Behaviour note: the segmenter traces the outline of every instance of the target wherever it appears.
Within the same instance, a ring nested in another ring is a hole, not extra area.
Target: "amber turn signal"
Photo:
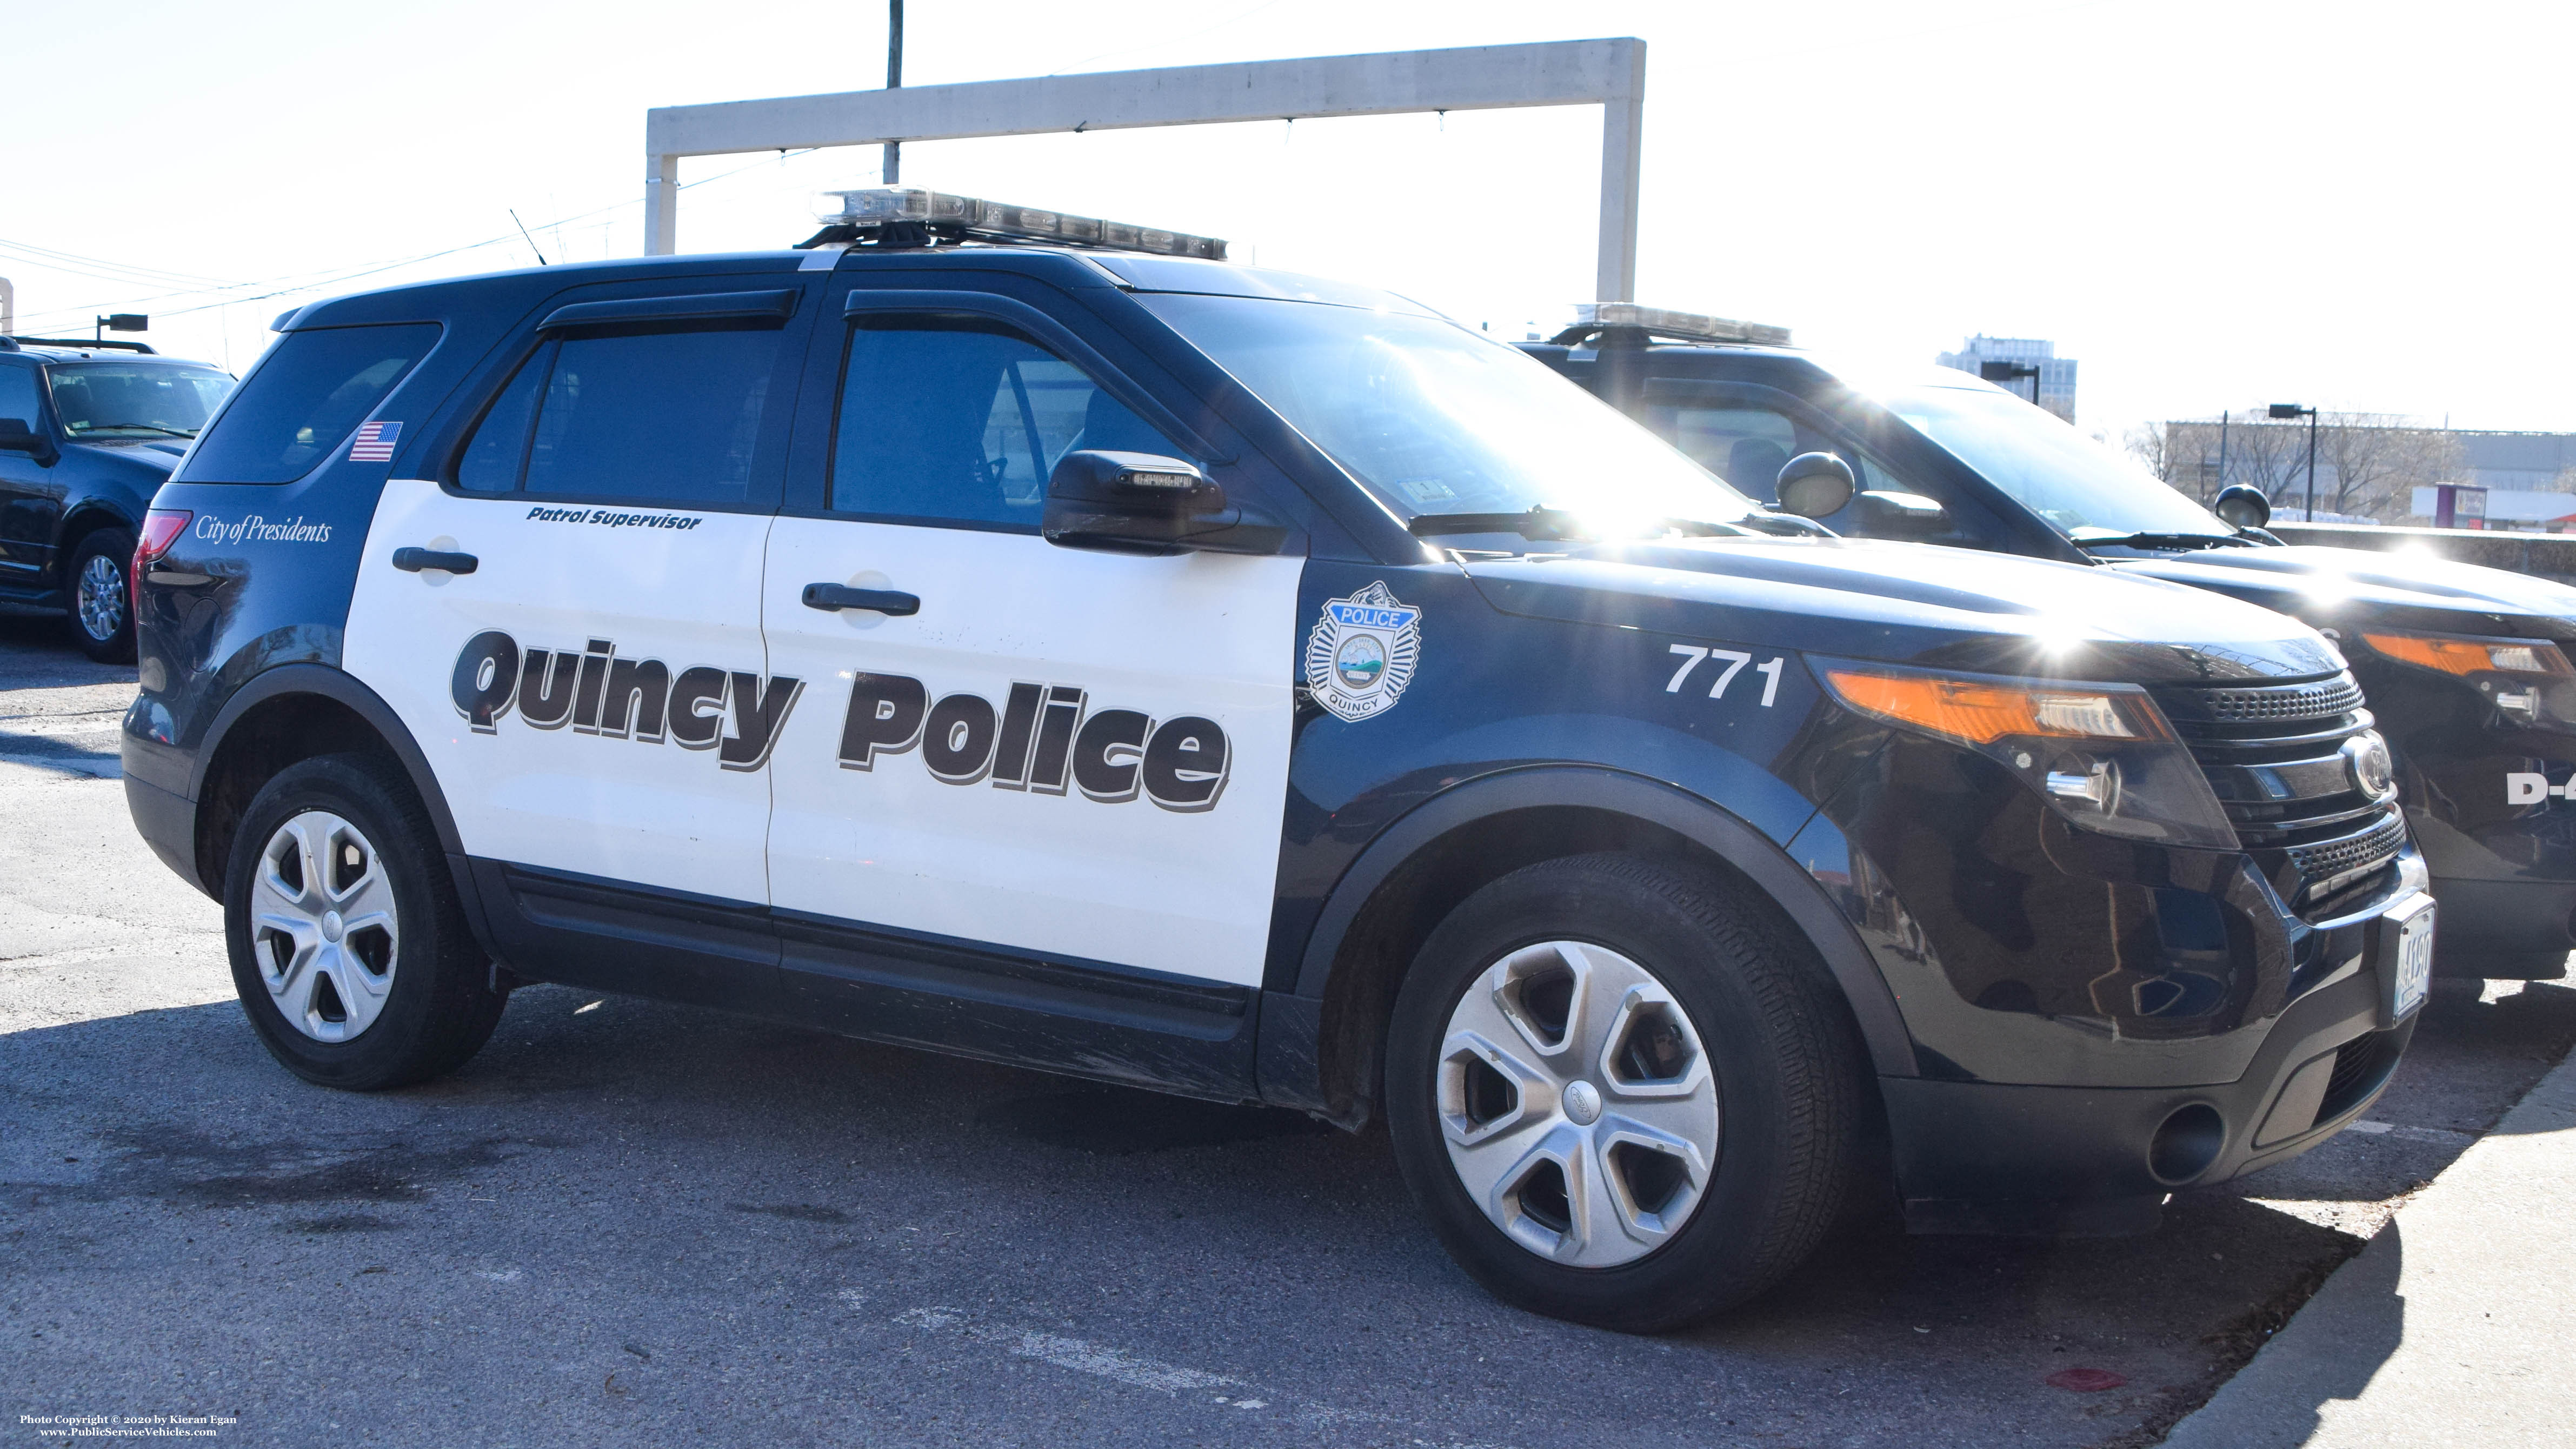
[[[2490,640],[2396,633],[2363,633],[2364,641],[2376,652],[2399,661],[2459,676],[2488,672],[2564,676],[2576,673],[2562,651],[2549,641]]]
[[[1855,710],[1972,744],[1983,745],[2007,738],[2148,739],[2165,737],[2161,719],[2140,696],[1913,674],[1883,674],[1845,669],[1826,670],[1835,692]]]

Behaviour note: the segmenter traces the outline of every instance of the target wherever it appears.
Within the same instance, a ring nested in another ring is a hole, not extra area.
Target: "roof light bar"
[[[917,224],[930,235],[952,240],[1046,241],[1089,247],[1218,260],[1227,258],[1227,242],[1217,239],[916,188],[875,188],[824,193],[822,222],[826,227],[849,226],[864,232],[902,223]]]
[[[1578,304],[1578,321],[1585,331],[1609,328],[1636,328],[1654,334],[1693,340],[1785,346],[1792,340],[1790,328],[1651,307],[1624,302]]]

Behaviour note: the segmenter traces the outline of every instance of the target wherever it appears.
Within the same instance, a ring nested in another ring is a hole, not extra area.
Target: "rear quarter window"
[[[296,481],[341,449],[354,431],[437,342],[441,329],[434,323],[322,329],[289,333],[262,360],[200,440],[175,482],[278,484]]]

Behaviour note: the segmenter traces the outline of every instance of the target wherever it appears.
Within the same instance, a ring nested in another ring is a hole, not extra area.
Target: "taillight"
[[[140,530],[136,549],[129,572],[130,608],[134,617],[140,618],[139,588],[147,567],[165,555],[175,543],[193,517],[192,510],[155,508],[149,510]]]

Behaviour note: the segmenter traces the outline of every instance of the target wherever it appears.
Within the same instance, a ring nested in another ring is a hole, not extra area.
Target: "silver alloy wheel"
[[[377,1017],[389,994],[399,938],[394,892],[375,848],[351,822],[328,812],[309,809],[290,818],[273,833],[255,870],[250,907],[252,944],[259,970],[283,1017],[306,1037],[325,1042],[345,1042],[365,1031]]]
[[[124,572],[108,554],[96,554],[87,560],[77,580],[76,606],[80,625],[90,638],[101,641],[112,639],[123,625],[127,606]]]
[[[1691,1218],[1717,1161],[1721,1111],[1699,1032],[1669,990],[1646,967],[1611,949],[1587,943],[1555,941],[1517,949],[1478,975],[1453,1010],[1437,1064],[1437,1100],[1450,1160],[1463,1186],[1493,1222],[1528,1251],[1570,1267],[1607,1268],[1637,1260],[1661,1246]]]

